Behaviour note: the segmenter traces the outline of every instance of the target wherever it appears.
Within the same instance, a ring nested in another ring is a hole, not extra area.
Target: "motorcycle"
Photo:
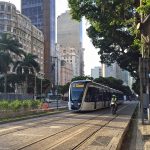
[[[117,104],[115,102],[111,102],[110,107],[111,107],[111,111],[113,115],[116,114],[117,108]]]

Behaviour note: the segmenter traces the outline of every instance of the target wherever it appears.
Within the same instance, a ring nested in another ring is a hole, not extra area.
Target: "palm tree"
[[[17,72],[17,74],[21,75],[25,75],[25,85],[26,83],[25,89],[25,93],[27,93],[27,88],[28,90],[27,84],[28,86],[27,81],[28,83],[28,77],[30,73],[35,75],[36,77],[36,72],[37,74],[40,70],[40,66],[39,64],[35,59],[39,58],[37,56],[30,53],[26,54],[25,53],[23,60],[19,61],[17,61],[15,62],[13,70]]]
[[[12,55],[23,56],[21,55],[25,53],[23,52],[22,48],[21,50],[22,46],[17,39],[13,36],[7,33],[5,33],[1,35],[0,40],[0,73],[4,74],[4,93],[8,92],[7,91],[7,73],[10,69],[10,67],[13,63]]]

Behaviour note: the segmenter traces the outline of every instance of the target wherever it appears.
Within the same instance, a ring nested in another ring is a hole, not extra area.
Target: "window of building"
[[[0,31],[4,31],[4,26],[1,25],[0,27]]]
[[[0,10],[3,11],[4,11],[4,5],[0,5]]]
[[[10,31],[11,33],[11,27],[9,26],[7,26],[7,31]]]
[[[4,14],[2,13],[0,13],[0,18],[3,19],[4,18]]]
[[[11,15],[9,14],[7,14],[7,19],[11,19]]]
[[[11,6],[8,6],[7,9],[9,13],[11,10]]]

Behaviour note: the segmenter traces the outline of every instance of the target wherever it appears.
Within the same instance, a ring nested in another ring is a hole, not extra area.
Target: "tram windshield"
[[[85,83],[73,83],[71,87],[71,100],[74,101],[81,101],[82,99],[83,94],[85,87]]]

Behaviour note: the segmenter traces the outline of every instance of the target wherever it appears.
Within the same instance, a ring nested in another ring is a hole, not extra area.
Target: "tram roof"
[[[73,83],[81,82],[86,83],[90,83],[90,82],[97,85],[110,90],[113,92],[124,93],[120,91],[112,88],[108,86],[98,83],[94,82],[91,80],[77,80],[72,82]]]

